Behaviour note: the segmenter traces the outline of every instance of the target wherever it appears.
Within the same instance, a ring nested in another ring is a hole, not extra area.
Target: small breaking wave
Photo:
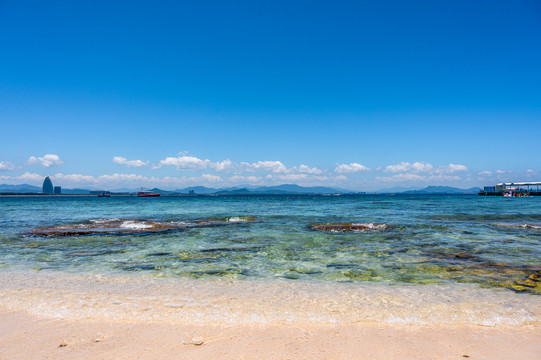
[[[494,223],[493,226],[509,228],[521,229],[534,230],[541,230],[541,224],[527,223]]]
[[[234,216],[226,218],[226,221],[231,222],[250,222],[255,221],[255,218],[250,216]]]
[[[314,224],[309,227],[313,230],[331,232],[361,232],[387,230],[390,226],[386,224],[382,223],[328,223],[324,224]]]

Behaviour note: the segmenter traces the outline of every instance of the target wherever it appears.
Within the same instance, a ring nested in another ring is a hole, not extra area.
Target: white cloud
[[[0,178],[0,182],[8,184],[16,184],[27,183],[39,185],[41,186],[41,184],[45,178],[45,176],[37,174],[27,172],[23,174],[18,176],[9,176],[1,175]]]
[[[526,171],[526,175],[529,176],[537,175],[537,173],[533,170],[529,169]]]
[[[376,177],[376,181],[390,183],[407,182],[420,182],[443,181],[456,181],[460,180],[460,177],[455,175],[443,175],[439,174],[433,175],[421,175],[413,173],[402,173],[387,177]]]
[[[58,155],[52,154],[47,154],[42,157],[37,157],[31,156],[28,160],[28,164],[38,164],[46,167],[50,167],[63,164],[63,162],[59,157]]]
[[[315,167],[310,167],[303,164],[289,168],[286,167],[282,162],[278,161],[259,161],[253,163],[241,162],[239,166],[240,169],[247,172],[265,171],[269,171],[276,174],[322,174],[324,171]]]
[[[210,162],[209,160],[202,160],[198,158],[192,156],[188,156],[184,155],[185,156],[173,157],[168,157],[165,159],[160,161],[160,165],[170,166],[174,166],[178,169],[199,170],[206,168]]]
[[[92,183],[96,182],[96,178],[90,175],[74,174],[66,174],[58,173],[53,176],[53,179],[59,181],[63,181],[71,183]]]
[[[235,163],[229,159],[214,162],[207,159],[203,160],[193,156],[182,155],[177,157],[168,157],[162,160],[157,164],[150,167],[153,169],[157,169],[163,166],[174,166],[178,169],[200,170],[207,169],[212,169],[218,172],[233,172],[239,174],[246,172],[268,172],[284,174],[292,173],[321,174],[325,171],[315,167],[311,167],[303,164],[289,168],[280,161],[269,161],[271,160],[252,162],[253,163],[245,162]],[[124,158],[115,157],[115,162],[125,164],[127,160]]]
[[[26,172],[18,177],[17,178],[25,182],[37,182],[35,181],[42,182],[45,178],[45,176],[39,175],[40,174]]]
[[[481,171],[477,173],[479,174],[478,175],[483,177],[486,176],[491,176],[492,174],[492,172],[490,171]]]
[[[120,165],[124,165],[128,167],[142,167],[147,166],[149,165],[149,161],[135,160],[127,160],[126,158],[119,156],[114,156],[113,158],[113,162]]]
[[[250,172],[261,171],[270,171],[276,173],[286,173],[289,171],[284,164],[279,161],[260,161],[252,163],[242,162],[240,164],[243,170]]]
[[[468,168],[466,166],[458,164],[451,164],[442,166],[438,166],[436,169],[432,164],[428,163],[418,162],[413,163],[405,162],[401,162],[393,165],[389,165],[385,167],[385,172],[419,174],[419,173],[432,174],[452,174],[457,172],[461,172],[468,171]]]
[[[394,173],[403,172],[413,172],[417,173],[422,172],[429,172],[433,170],[434,166],[428,163],[416,162],[412,164],[408,162],[401,162],[394,165],[390,165],[386,166],[385,171]]]
[[[337,173],[341,174],[348,173],[353,173],[367,171],[371,170],[367,167],[363,165],[356,163],[352,163],[348,164],[341,164],[336,167],[334,171]]]
[[[226,160],[219,162],[211,162],[208,166],[219,172],[227,172],[232,170],[236,167],[235,166],[231,160],[227,159]]]
[[[8,161],[0,161],[0,171],[7,171],[15,169],[15,168],[14,164]]]
[[[469,171],[468,170],[467,166],[456,164],[450,164],[446,166],[441,166],[436,169],[435,172],[438,173],[442,173],[451,174],[457,172]]]
[[[204,174],[200,176],[202,177],[202,178],[210,182],[221,182],[224,180],[219,176],[218,176],[210,174]]]
[[[312,168],[306,165],[301,164],[298,168],[296,167],[292,168],[292,171],[297,171],[301,173],[316,174],[320,174],[324,172],[320,169],[316,168]]]

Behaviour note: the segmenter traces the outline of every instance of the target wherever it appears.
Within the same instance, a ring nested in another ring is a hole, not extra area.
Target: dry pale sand
[[[270,326],[219,326],[174,324],[162,322],[119,322],[49,319],[21,312],[11,312],[1,311],[0,316],[0,359],[466,359],[541,359],[540,326],[534,325],[485,327],[481,326],[431,326],[366,323],[358,325],[336,326],[302,326],[298,325]]]

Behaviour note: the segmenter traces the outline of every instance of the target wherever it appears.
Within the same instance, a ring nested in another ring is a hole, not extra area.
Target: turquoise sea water
[[[237,280],[282,279],[293,282],[321,281],[325,282],[382,283],[397,285],[453,284],[466,283],[493,289],[503,288],[536,295],[541,294],[541,198],[509,198],[466,196],[446,196],[367,195],[359,196],[164,197],[156,198],[118,197],[0,197],[0,271],[59,271],[72,274],[94,274],[145,277],[204,279],[224,278]],[[182,226],[162,232],[106,233],[66,236],[44,236],[31,234],[32,229],[50,226],[70,227],[115,221],[128,229],[144,228],[147,221],[169,224],[186,224],[225,219],[231,220],[208,226]],[[387,223],[387,228],[353,232],[326,232],[311,230],[310,225],[330,222],[365,223]]]

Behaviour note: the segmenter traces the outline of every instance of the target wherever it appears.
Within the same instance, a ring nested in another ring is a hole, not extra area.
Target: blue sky
[[[449,185],[463,187],[487,185],[502,181],[538,180],[541,175],[541,70],[541,3],[537,1],[377,1],[294,1],[166,2],[54,2],[0,1],[0,183],[23,183],[40,184],[44,175],[51,175],[56,186],[97,188],[146,187],[179,188],[196,184],[217,187],[244,184],[277,184],[326,185],[367,191],[399,186]]]

